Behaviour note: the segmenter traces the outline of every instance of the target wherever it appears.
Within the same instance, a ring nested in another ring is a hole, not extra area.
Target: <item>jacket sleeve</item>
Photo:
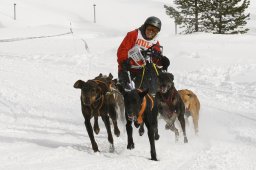
[[[136,30],[129,32],[128,32],[126,36],[123,40],[118,49],[117,54],[117,59],[119,71],[121,69],[121,65],[123,61],[125,61],[128,57],[128,51],[135,45],[137,37],[138,32],[137,28]]]

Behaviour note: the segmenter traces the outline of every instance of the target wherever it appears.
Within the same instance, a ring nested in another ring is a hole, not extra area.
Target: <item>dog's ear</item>
[[[94,78],[94,79],[98,79],[102,77],[102,76],[101,72],[99,75]]]
[[[148,87],[146,90],[140,91],[138,93],[140,97],[141,98],[142,98],[146,95],[147,95],[149,91]]]
[[[113,77],[113,76],[110,72],[109,74],[109,77],[112,81]]]
[[[108,77],[106,79],[110,84],[113,78],[113,75],[110,73]]]
[[[75,88],[77,88],[81,89],[82,87],[85,83],[85,82],[81,80],[77,80],[73,86]]]
[[[174,79],[174,75],[171,73],[169,73],[168,76],[173,82]]]

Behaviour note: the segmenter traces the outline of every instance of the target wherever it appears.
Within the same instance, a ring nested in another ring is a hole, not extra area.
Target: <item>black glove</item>
[[[161,58],[162,54],[161,55],[161,51],[158,51],[151,48],[150,48],[146,50],[142,50],[141,52],[144,57],[149,56],[153,58]]]
[[[150,54],[150,53],[152,53],[147,50],[143,50],[142,48],[141,53],[144,58]]]
[[[153,50],[152,51],[152,57],[154,58],[161,59],[159,58],[163,57],[161,51]]]
[[[167,71],[168,67],[169,67],[170,63],[169,59],[165,56],[162,56],[161,61],[162,67],[163,65],[162,70],[163,70]]]
[[[129,71],[131,67],[130,62],[130,60],[128,59],[124,61],[123,61],[122,65],[122,69],[125,71]]]

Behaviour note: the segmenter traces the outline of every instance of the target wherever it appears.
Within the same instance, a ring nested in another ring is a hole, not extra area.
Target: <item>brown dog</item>
[[[178,90],[178,92],[181,98],[185,105],[186,110],[185,113],[186,118],[189,118],[187,117],[192,116],[194,127],[195,132],[197,135],[198,131],[198,125],[199,117],[200,103],[197,96],[190,90],[186,89],[181,89],[183,90]]]
[[[108,140],[110,144],[110,152],[114,152],[114,147],[113,138],[111,130],[109,117],[111,118],[114,126],[114,133],[118,138],[120,134],[120,131],[117,125],[117,114],[115,109],[116,107],[116,102],[110,88],[113,76],[110,73],[108,77],[104,77],[103,78],[101,74],[94,79],[89,80],[85,82],[82,80],[75,81],[74,88],[81,89],[81,98],[80,96],[82,112],[85,120],[85,126],[93,148],[94,152],[99,152],[98,146],[96,142],[94,137],[93,130],[97,135],[99,132],[98,117],[101,117],[104,123],[107,130],[108,136]],[[94,116],[94,127],[92,130],[92,126],[90,120]]]

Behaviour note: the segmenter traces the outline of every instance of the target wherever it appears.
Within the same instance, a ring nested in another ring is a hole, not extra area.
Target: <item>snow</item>
[[[251,15],[251,19],[247,26],[251,29],[246,35],[223,35],[200,33],[189,35],[175,35],[173,20],[166,16],[163,5],[171,3],[166,0],[78,0],[74,1],[68,0],[19,0],[13,1],[1,0],[0,13],[0,155],[0,169],[9,170],[25,169],[30,170],[86,170],[141,169],[218,170],[256,170],[256,164],[256,68],[256,16],[256,0],[251,0],[249,11]],[[199,98],[201,105],[198,136],[194,135],[192,119],[187,129],[188,144],[183,144],[181,135],[179,142],[175,143],[174,134],[166,130],[164,121],[160,118],[159,123],[160,140],[156,142],[157,162],[150,160],[150,148],[147,135],[140,137],[137,132],[138,129],[134,128],[135,150],[126,150],[127,141],[125,126],[122,122],[118,124],[121,130],[121,137],[114,137],[115,152],[110,154],[106,130],[100,118],[100,134],[94,135],[101,153],[94,153],[87,133],[85,128],[80,106],[80,91],[72,87],[77,79],[88,80],[101,73],[106,74],[112,73],[117,78],[116,50],[127,32],[140,26],[148,16],[157,15],[163,21],[163,27],[159,37],[161,43],[164,47],[164,54],[172,61],[169,70],[175,77],[175,84],[178,89],[186,88],[194,91]],[[13,3],[17,4],[17,20],[13,20]],[[93,22],[93,4],[96,4],[96,23]],[[58,36],[59,34],[70,33],[70,27],[74,33]],[[21,38],[27,40],[13,41]],[[12,42],[3,42],[8,39]],[[27,37],[38,37],[33,39]]]

